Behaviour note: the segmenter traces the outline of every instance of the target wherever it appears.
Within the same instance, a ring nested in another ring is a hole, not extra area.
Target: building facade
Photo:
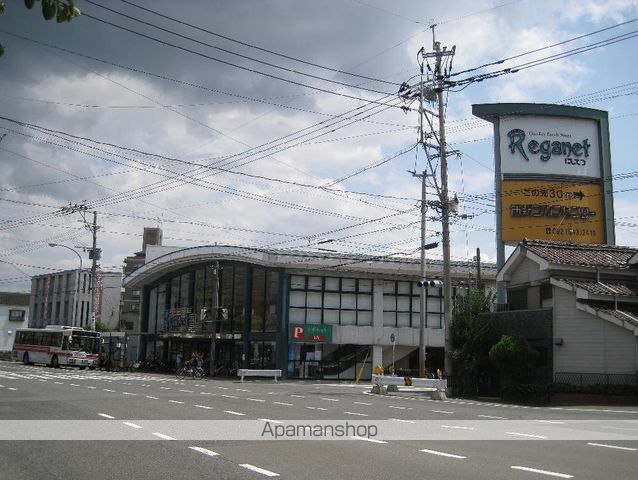
[[[16,329],[23,328],[28,326],[29,312],[29,293],[0,292],[0,358],[10,352],[13,346]]]
[[[29,327],[43,328],[47,325],[60,325],[75,326],[87,328],[91,325],[90,312],[91,297],[90,286],[91,270],[83,269],[82,271],[70,270],[32,277],[30,301],[29,306]],[[114,329],[119,326],[119,318],[122,274],[117,272],[97,272],[97,278],[96,307],[95,305],[96,321]]]
[[[551,369],[553,381],[561,383],[604,382],[634,382],[638,371],[638,249],[611,245],[591,245],[535,240],[525,240],[519,245],[498,274],[498,278],[506,283],[509,310],[518,311],[549,311],[551,318]]]
[[[231,375],[239,368],[279,368],[290,378],[328,378],[353,380],[358,376],[369,379],[373,365],[390,365],[394,362],[397,369],[418,370],[418,351],[420,328],[420,265],[417,259],[368,258],[363,256],[265,250],[226,246],[187,248],[148,246],[144,265],[124,278],[125,288],[140,291],[140,358],[173,365],[178,352],[186,359],[195,351],[205,357],[207,370],[214,375]],[[444,327],[442,287],[427,287],[426,320],[427,365],[430,370],[443,367]],[[466,284],[473,278],[475,265],[469,263],[453,263],[453,279],[456,284]],[[496,272],[493,265],[487,265],[481,275],[486,284],[493,285]],[[428,266],[429,277],[441,277],[441,265],[432,261]]]

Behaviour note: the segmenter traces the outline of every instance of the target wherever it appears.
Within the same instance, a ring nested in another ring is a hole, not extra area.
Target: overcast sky
[[[426,168],[424,154],[416,148],[418,113],[402,111],[396,93],[401,81],[418,82],[417,50],[432,51],[431,23],[442,46],[456,46],[453,73],[579,37],[583,38],[478,71],[494,71],[638,31],[636,0],[514,1],[249,0],[231,1],[100,1],[120,14],[77,0],[83,15],[64,25],[42,19],[38,4],[29,12],[22,1],[10,0],[0,22],[0,42],[6,50],[0,61],[0,152],[0,291],[29,291],[31,275],[78,267],[78,258],[66,249],[48,247],[51,241],[81,250],[92,242],[79,214],[60,215],[61,206],[85,203],[89,213],[97,210],[103,270],[120,270],[124,257],[140,250],[143,226],[163,228],[164,244],[187,247],[220,244],[316,251],[318,247],[349,253],[418,257],[420,183],[407,172]],[[495,261],[494,159],[492,125],[471,116],[471,104],[503,102],[564,103],[609,111],[617,244],[638,246],[638,181],[634,174],[638,113],[637,38],[629,38],[614,44],[458,89],[447,96],[448,141],[461,155],[449,159],[450,191],[461,199],[460,212],[471,218],[451,224],[452,259],[470,261],[480,247],[483,261]],[[428,242],[440,240],[441,222],[428,221]],[[427,251],[430,258],[441,258],[440,249]]]

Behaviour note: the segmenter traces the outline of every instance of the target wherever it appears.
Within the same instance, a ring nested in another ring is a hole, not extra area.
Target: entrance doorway
[[[223,341],[217,340],[215,347],[215,375],[220,376],[234,376],[237,374],[237,370],[241,367],[243,342],[227,341]]]

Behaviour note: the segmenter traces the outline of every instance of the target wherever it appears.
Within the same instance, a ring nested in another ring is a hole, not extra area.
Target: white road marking
[[[237,399],[238,397],[233,395],[229,395],[224,394],[220,395],[225,398]]]
[[[149,399],[159,399],[159,398],[154,396],[146,395],[145,397]]]
[[[359,413],[355,412],[345,411],[346,412],[342,412],[345,414],[359,416],[363,416],[367,417],[369,415],[367,414]]]
[[[196,404],[195,406],[194,404],[195,407],[205,409],[212,409],[213,407],[201,405]]]
[[[321,397],[320,399],[325,401],[329,401],[338,402],[339,400],[340,399],[335,399],[331,398]]]
[[[193,393],[193,391],[189,390],[179,389],[180,392],[189,393]]]
[[[250,401],[259,402],[265,402],[265,400],[261,399],[250,398],[246,398],[246,400]]]
[[[327,411],[327,408],[320,407],[316,407],[317,410],[326,411]]]
[[[8,390],[15,391],[17,391],[17,388],[12,387],[8,387]]]
[[[218,386],[218,388],[224,390],[228,390],[228,388],[226,387]]]
[[[560,421],[542,420],[538,420],[536,421],[540,423],[555,424],[565,424],[565,422]]]
[[[637,448],[629,447],[618,446],[605,444],[593,443],[589,442],[591,443],[587,443],[587,445],[615,449],[630,451],[637,451],[638,449]]]
[[[227,410],[223,412],[226,413],[228,413],[234,415],[240,416],[244,416],[245,414],[243,413]]]
[[[245,389],[236,389],[236,391],[245,392],[250,393],[252,391]]]
[[[395,418],[391,418],[390,420],[406,423],[416,424],[415,423],[417,422],[410,420],[406,420]]]
[[[261,421],[262,421],[273,423],[282,424],[285,422],[263,418],[258,419]]]
[[[563,478],[573,478],[573,475],[566,474],[555,472],[543,470],[532,468],[520,466],[511,466],[512,469],[520,470],[552,476]]]
[[[389,408],[405,410],[406,408],[407,407],[397,406],[390,405],[388,406]]]
[[[102,389],[103,391],[108,392],[115,393],[115,390],[109,389]]]
[[[165,440],[175,440],[175,438],[169,436],[158,432],[152,432],[152,434],[156,436]]]
[[[505,420],[508,418],[504,417],[495,416],[485,415],[476,415],[479,417],[493,419]]]
[[[317,407],[308,406],[304,407],[308,409],[315,410],[316,408]]]
[[[169,390],[171,389],[170,387],[166,387],[160,386],[159,389]]]
[[[467,457],[465,456],[448,453],[444,452],[426,449],[420,449],[421,452],[428,453],[435,455],[452,458],[461,459],[466,459]]]
[[[296,395],[292,394],[289,396],[296,398],[305,398],[305,396],[303,395]]]
[[[136,424],[129,422],[123,422],[123,424],[131,427],[137,429],[141,429],[142,427]]]
[[[280,402],[273,402],[273,404],[281,405],[286,406],[292,406],[294,405],[290,403]]]
[[[218,456],[219,454],[213,451],[200,447],[190,446],[192,447],[187,447],[190,449],[198,452],[212,457],[214,456]]]
[[[546,436],[529,434],[522,433],[516,432],[504,432],[507,434],[532,438],[546,439],[547,438]]]
[[[357,436],[352,436],[350,437],[351,439],[367,441],[369,442],[381,444],[386,444],[389,442],[380,440],[369,438]]]
[[[369,402],[353,402],[354,404],[370,406],[373,404]]]
[[[213,395],[212,393],[208,392],[203,392],[203,391],[199,393],[202,395]]]
[[[126,392],[122,392],[123,395],[129,395],[134,396],[138,395],[136,393]]]
[[[449,414],[453,414],[455,413],[451,411],[437,410],[431,410],[431,412],[436,413]]]
[[[71,382],[70,386],[78,387],[81,385],[77,384],[72,384]]]
[[[185,404],[184,403],[183,401],[172,400],[168,400],[169,403],[181,404]]]
[[[55,384],[62,385],[65,383],[61,382],[56,382],[58,381],[54,382]]]
[[[459,426],[441,425],[441,428],[455,429],[470,430],[474,430],[474,427]]]
[[[98,387],[92,386],[86,386],[87,389],[95,389]]]
[[[257,467],[250,464],[240,464],[238,465],[242,467],[255,472],[260,473],[269,477],[275,477],[279,476],[279,474],[274,472]]]
[[[99,416],[109,419],[115,419],[116,417],[103,413],[98,413]]]

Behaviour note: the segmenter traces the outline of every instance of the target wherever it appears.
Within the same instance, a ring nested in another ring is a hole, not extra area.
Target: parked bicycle
[[[182,380],[186,377],[191,377],[195,379],[203,378],[204,374],[204,369],[198,366],[184,365],[175,373],[178,379]]]

